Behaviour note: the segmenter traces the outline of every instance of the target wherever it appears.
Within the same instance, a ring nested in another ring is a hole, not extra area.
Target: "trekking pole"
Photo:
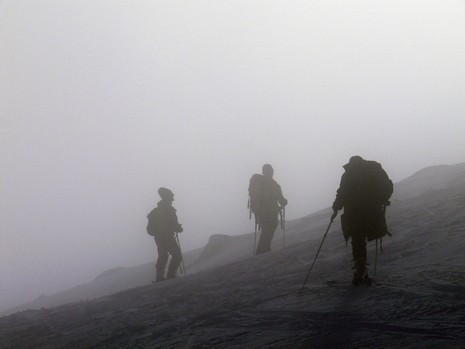
[[[337,214],[337,212],[335,212],[331,217],[330,223],[329,224],[324,235],[318,250],[314,259],[307,274],[302,286],[299,292],[299,294],[301,294],[307,281],[311,271],[314,265],[320,251],[324,242],[331,225],[333,221]]]
[[[250,203],[250,198],[248,201],[247,207],[249,210],[249,220],[251,219],[252,215],[252,211]]]
[[[254,242],[253,255],[255,255],[256,249],[256,244],[257,230],[258,230],[260,225],[258,220],[260,219],[256,216],[255,217],[255,225],[254,238]]]
[[[178,233],[176,233],[175,237],[181,253],[181,262],[180,266],[181,272],[185,277],[186,274],[185,267],[184,263],[183,258],[181,247],[178,235]]]
[[[256,247],[256,243],[257,227],[257,223],[255,223],[254,239],[253,255],[255,255]]]
[[[281,209],[280,213],[281,223],[281,227],[283,234],[283,248],[285,248],[285,206],[282,206]]]
[[[382,206],[383,216],[383,225],[385,229],[388,236],[391,236],[391,233],[388,231],[386,221],[386,209],[389,204],[390,206],[390,202],[388,201]],[[375,261],[374,272],[374,276],[376,276],[377,265],[378,251],[378,239],[376,239]],[[382,244],[382,238],[380,241],[380,247],[381,251],[383,251]]]
[[[255,255],[256,245],[257,226],[257,218],[255,214],[255,223],[254,240],[253,255]],[[249,197],[247,207],[249,210],[249,221],[252,217],[252,210],[251,206],[250,199]]]

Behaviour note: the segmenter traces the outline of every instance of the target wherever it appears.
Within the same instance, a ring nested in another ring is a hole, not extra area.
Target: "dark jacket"
[[[341,176],[340,186],[337,191],[336,198],[333,204],[333,209],[338,210],[344,208],[344,211],[357,212],[364,211],[379,207],[387,202],[393,191],[393,186],[392,182],[380,164],[374,161],[363,160],[361,164],[349,164],[344,165],[345,173]]]
[[[278,212],[280,208],[279,205],[283,206],[287,205],[287,201],[284,197],[280,186],[273,178],[269,178],[255,173],[250,180],[249,189],[249,195],[251,202],[251,209],[256,214],[260,214],[266,212]]]
[[[342,228],[346,241],[354,234],[362,234],[366,235],[369,241],[383,236],[387,233],[387,229],[383,209],[383,205],[387,205],[390,197],[393,191],[393,185],[388,176],[379,163],[372,161],[363,160],[360,164],[353,164],[349,163],[344,166],[345,172],[342,176],[339,189],[337,191],[336,198],[332,206],[333,210],[340,210],[344,207],[344,213],[341,217]]]
[[[148,221],[147,230],[150,235],[167,235],[172,234],[176,232],[182,232],[182,228],[178,221],[176,213],[176,209],[170,204],[172,203],[162,200],[158,202],[157,207],[152,210],[148,215]]]

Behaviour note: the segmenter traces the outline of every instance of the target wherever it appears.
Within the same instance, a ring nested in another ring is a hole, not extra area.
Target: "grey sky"
[[[426,166],[465,161],[465,1],[456,1],[220,1],[169,1],[0,1],[0,114],[1,138],[0,309],[91,280],[103,270],[116,266],[130,266],[154,260],[155,246],[145,231],[146,215],[158,200],[156,189],[161,185],[173,189],[179,218],[185,230],[180,240],[184,249],[201,247],[213,233],[240,234],[254,230],[246,209],[248,178],[268,161],[275,167],[275,176],[289,201],[288,218],[297,218],[332,204],[344,163],[354,154],[381,162],[395,182]]]

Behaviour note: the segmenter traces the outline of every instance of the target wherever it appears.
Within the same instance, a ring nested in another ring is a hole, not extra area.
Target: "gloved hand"
[[[288,204],[288,200],[284,198],[282,202],[282,206],[286,206]]]
[[[331,217],[331,221],[333,221],[336,217],[338,213],[337,209],[336,211],[335,209]]]
[[[183,229],[181,224],[179,224],[177,229],[176,232],[179,233],[183,232]]]

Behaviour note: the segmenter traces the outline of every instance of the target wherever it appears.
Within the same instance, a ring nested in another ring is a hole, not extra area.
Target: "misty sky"
[[[158,202],[157,187],[165,186],[174,190],[179,219],[185,228],[180,240],[184,250],[203,246],[212,233],[240,234],[254,231],[247,210],[247,190],[249,177],[270,162],[289,202],[286,215],[292,220],[331,205],[344,165],[355,154],[380,162],[395,182],[426,166],[465,162],[465,1],[352,0],[278,1],[13,1],[1,0],[0,5],[0,157],[0,310],[43,294],[50,294],[91,280],[104,270],[118,266],[133,266],[155,260],[155,245],[145,231],[146,215]]]

